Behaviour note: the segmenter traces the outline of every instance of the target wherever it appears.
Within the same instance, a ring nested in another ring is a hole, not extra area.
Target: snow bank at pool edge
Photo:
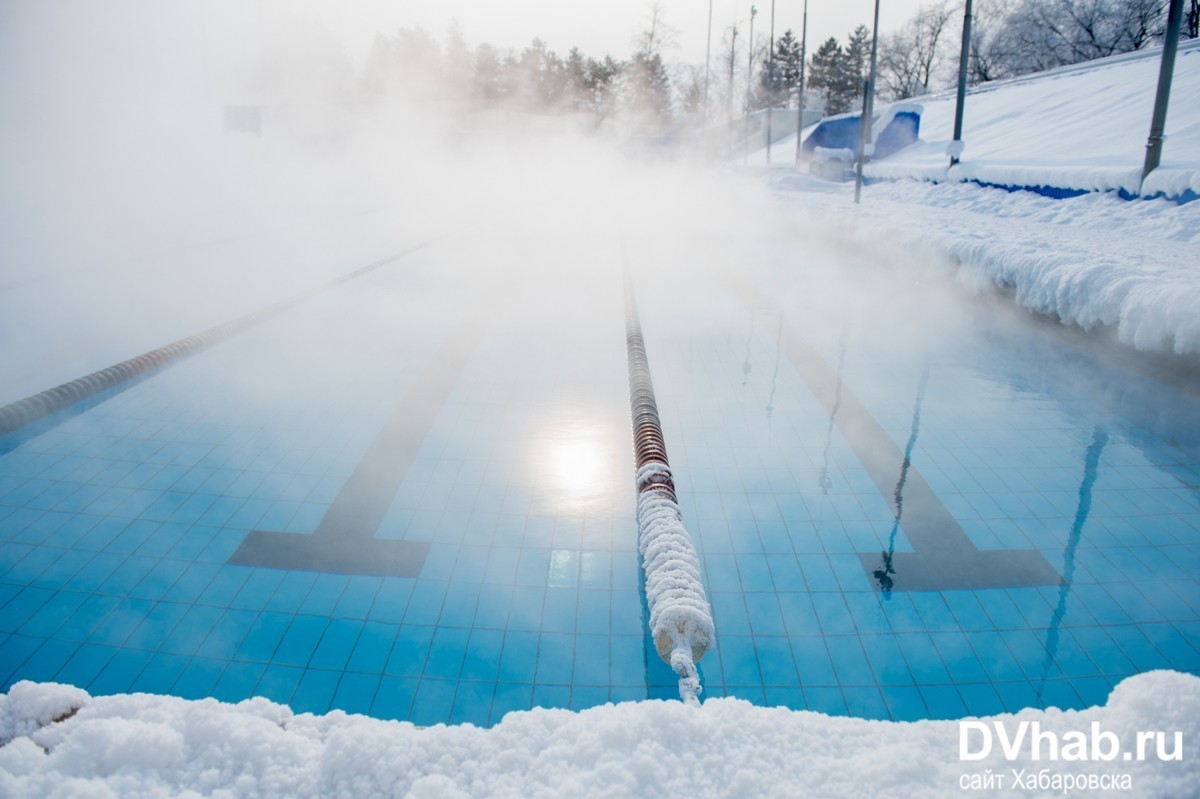
[[[1160,670],[1132,676],[1116,686],[1106,705],[1078,711],[1032,710],[992,717],[1014,729],[1016,720],[1039,721],[1043,732],[1087,731],[1093,721],[1121,736],[1122,745],[1141,729],[1183,733],[1184,754],[1181,762],[1088,762],[1006,761],[996,747],[988,759],[960,762],[958,721],[883,722],[756,706],[738,699],[711,699],[698,709],[677,702],[651,701],[608,705],[579,712],[551,709],[512,712],[490,730],[467,725],[426,728],[334,712],[321,716],[296,713],[259,697],[234,705],[141,694],[92,697],[74,687],[18,682],[0,701],[0,794],[7,796],[315,796],[340,795],[477,796],[686,796],[781,795],[864,796],[881,795],[962,796],[962,775],[1024,768],[1062,774],[1129,774],[1136,796],[1187,796],[1200,776],[1194,745],[1200,732],[1200,677]]]

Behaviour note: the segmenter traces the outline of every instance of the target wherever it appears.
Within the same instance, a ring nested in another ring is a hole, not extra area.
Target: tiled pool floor
[[[675,679],[647,641],[634,520],[618,250],[551,240],[540,258],[567,266],[533,273],[511,285],[467,285],[454,269],[462,254],[450,243],[330,292],[0,450],[0,681],[59,680],[99,693],[144,691],[236,701],[257,694],[315,713],[335,709],[421,722],[495,723],[507,710],[675,696]],[[717,645],[700,664],[707,694],[841,714],[906,719],[1097,703],[1126,675],[1162,666],[1200,673],[1200,471],[1194,396],[1107,365],[942,286],[911,292],[886,275],[853,295],[802,276],[753,279],[749,296],[717,278],[689,278],[686,291],[638,261],[637,241],[630,248],[651,365],[685,518],[702,556],[717,627]],[[352,485],[374,539],[413,542],[412,577],[319,563],[310,571],[230,563],[253,530],[312,535]],[[1054,580],[1001,566],[944,586],[912,582],[940,550],[1026,552],[1050,569]],[[382,449],[405,456],[362,467],[383,431]],[[465,318],[478,327],[455,339]]]

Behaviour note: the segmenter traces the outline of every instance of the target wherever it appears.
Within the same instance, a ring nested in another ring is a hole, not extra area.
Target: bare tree
[[[647,7],[645,27],[637,33],[634,39],[635,52],[643,54],[648,57],[660,54],[663,50],[674,46],[677,38],[677,31],[665,21],[665,14],[662,6],[657,2],[650,2]]]
[[[878,77],[884,94],[894,99],[903,99],[927,93],[945,59],[946,35],[950,28],[949,21],[954,13],[944,0],[940,3],[921,7],[899,32],[880,38]]]
[[[1144,48],[1161,39],[1164,33],[1166,0],[1023,0],[1007,20],[1013,56],[1018,62],[1019,72],[1026,72],[1085,61]]]

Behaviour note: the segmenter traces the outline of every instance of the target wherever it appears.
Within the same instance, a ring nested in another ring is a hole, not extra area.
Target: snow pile
[[[699,559],[692,540],[683,525],[680,508],[668,491],[654,490],[655,485],[672,485],[670,467],[664,463],[651,460],[637,472],[639,544],[645,575],[645,587],[650,616],[650,631],[658,653],[680,677],[680,694],[685,703],[696,705],[701,688],[695,664],[705,654],[715,635],[714,625],[701,578]]]
[[[1090,774],[1131,785],[1118,795],[1145,797],[1193,797],[1200,773],[1194,742],[1200,734],[1200,678],[1173,672],[1152,672],[1129,678],[1115,689],[1106,705],[1081,711],[1028,710],[987,720],[1016,736],[1020,720],[1039,723],[1041,734],[1092,733],[1093,725],[1118,737],[1122,752],[1134,752],[1139,731],[1163,731],[1169,753],[1177,731],[1184,742],[1181,760],[1161,760],[1152,742],[1143,758],[1104,760],[1033,759],[1028,736],[1013,760],[1007,760],[998,742],[982,760],[959,760],[961,729],[956,721],[882,722],[752,706],[743,700],[713,699],[698,708],[660,701],[608,705],[580,712],[540,709],[511,713],[492,729],[461,726],[423,728],[334,712],[325,716],[299,715],[260,698],[235,705],[138,694],[85,698],[77,713],[59,722],[37,722],[26,714],[30,704],[61,702],[63,686],[20,683],[0,700],[0,726],[36,727],[0,747],[0,795],[14,799],[50,796],[241,797],[407,796],[434,797],[802,796],[841,797],[885,796],[956,797],[971,794],[1014,796],[1049,795],[1027,781],[1066,784]],[[963,790],[984,775],[1004,779],[1002,791]],[[1013,774],[1023,772],[1025,781],[1013,789]],[[969,738],[971,752],[980,751],[980,738]]]
[[[1138,192],[1162,51],[1151,49],[1008,81],[984,84],[969,91],[965,103],[962,162],[950,169],[946,148],[953,138],[954,93],[921,98],[920,141],[896,154],[866,165],[867,178],[973,181],[1010,187],[1049,187],[1074,190]],[[1161,166],[1141,186],[1142,195],[1180,197],[1189,191],[1200,195],[1200,42],[1184,42],[1177,55]],[[884,108],[881,121],[895,110]]]
[[[1016,301],[1029,309],[1086,329],[1105,328],[1125,343],[1143,350],[1173,351],[1180,354],[1200,354],[1200,271],[1196,264],[1200,233],[1200,201],[1182,204],[1163,199],[1126,202],[1111,194],[1092,193],[1060,200],[968,184],[935,184],[907,181],[878,183],[867,188],[861,206],[851,206],[849,187],[831,185],[807,176],[791,175],[786,182],[780,169],[776,187],[822,222],[818,228],[829,236],[837,227],[824,223],[853,215],[858,239],[890,258],[899,242],[910,251],[935,253],[957,263],[965,283],[976,286],[996,284],[1012,292]],[[829,202],[831,191],[845,196],[845,205]]]

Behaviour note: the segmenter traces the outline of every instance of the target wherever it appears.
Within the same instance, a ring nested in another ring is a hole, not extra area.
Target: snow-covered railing
[[[637,471],[639,546],[645,578],[645,591],[650,614],[649,627],[658,654],[678,674],[680,697],[686,704],[699,705],[698,695],[702,690],[696,665],[714,640],[715,629],[701,577],[699,558],[692,540],[683,525],[654,396],[640,323],[631,284],[626,280],[626,336],[633,432]]]

